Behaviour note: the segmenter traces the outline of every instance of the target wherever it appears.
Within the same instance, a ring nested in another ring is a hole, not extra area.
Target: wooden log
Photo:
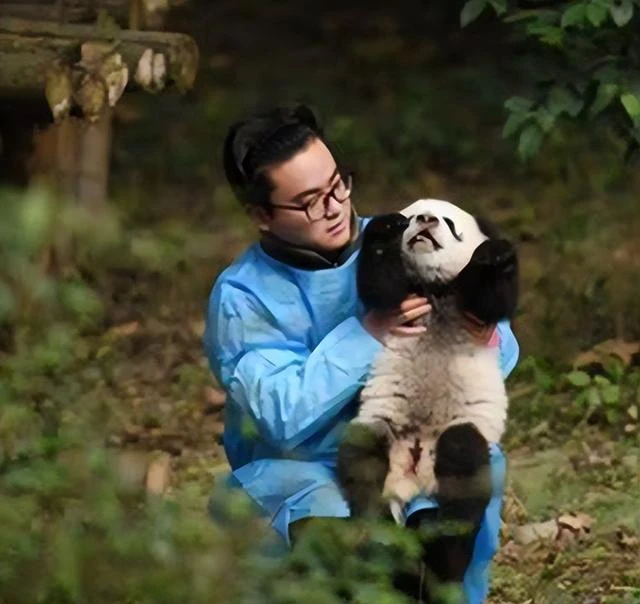
[[[61,60],[71,66],[81,58],[82,43],[91,42],[114,46],[132,75],[136,73],[140,59],[147,50],[163,56],[166,64],[166,85],[174,86],[182,92],[192,88],[197,72],[199,57],[197,44],[190,36],[180,33],[145,31],[111,28],[101,28],[89,25],[61,24],[44,21],[30,21],[13,18],[0,18],[0,94],[7,96],[16,95],[42,95],[47,79],[47,74],[53,64]],[[130,77],[128,85],[134,85],[135,77]]]
[[[101,11],[105,11],[122,27],[128,27],[138,29],[162,29],[169,9],[183,5],[185,0],[66,0],[27,0],[22,2],[15,0],[0,0],[0,18],[13,17],[31,20],[42,20],[63,23],[87,23],[96,21]]]

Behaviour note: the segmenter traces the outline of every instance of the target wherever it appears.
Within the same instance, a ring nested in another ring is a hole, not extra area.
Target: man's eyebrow
[[[312,194],[320,192],[324,189],[321,188],[312,188],[299,193],[295,196],[294,196],[293,200],[300,200],[305,197]],[[339,172],[339,167],[338,169],[337,165],[334,171],[328,181],[330,184],[334,180],[336,176]]]

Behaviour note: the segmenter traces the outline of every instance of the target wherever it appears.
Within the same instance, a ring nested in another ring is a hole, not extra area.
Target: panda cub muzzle
[[[415,249],[418,244],[430,242],[434,251],[442,249],[442,245],[438,242],[433,233],[441,221],[436,216],[430,215],[419,215],[415,217],[415,227],[419,228],[418,232],[409,239],[408,244],[411,249]]]

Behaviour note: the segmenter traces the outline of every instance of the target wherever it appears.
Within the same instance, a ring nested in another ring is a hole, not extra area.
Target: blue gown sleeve
[[[509,321],[500,321],[497,326],[499,336],[500,356],[501,367],[503,376],[506,379],[515,367],[519,357],[519,345],[510,325]]]
[[[281,448],[291,450],[328,424],[353,398],[364,384],[374,358],[383,345],[364,329],[359,319],[351,317],[339,324],[312,350],[286,334],[286,327],[277,322],[254,296],[234,287],[223,287],[212,295],[205,335],[205,348],[213,373],[235,403],[253,419],[261,436]]]

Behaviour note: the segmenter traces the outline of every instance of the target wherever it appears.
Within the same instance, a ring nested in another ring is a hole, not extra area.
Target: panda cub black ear
[[[493,222],[486,217],[481,215],[475,217],[478,226],[480,230],[484,235],[490,239],[496,239],[500,237],[498,229]]]
[[[406,273],[402,258],[402,235],[408,226],[410,221],[400,213],[393,213],[373,217],[364,229],[356,274],[357,291],[367,310],[393,310],[399,307],[401,303],[412,291],[411,283]]]

